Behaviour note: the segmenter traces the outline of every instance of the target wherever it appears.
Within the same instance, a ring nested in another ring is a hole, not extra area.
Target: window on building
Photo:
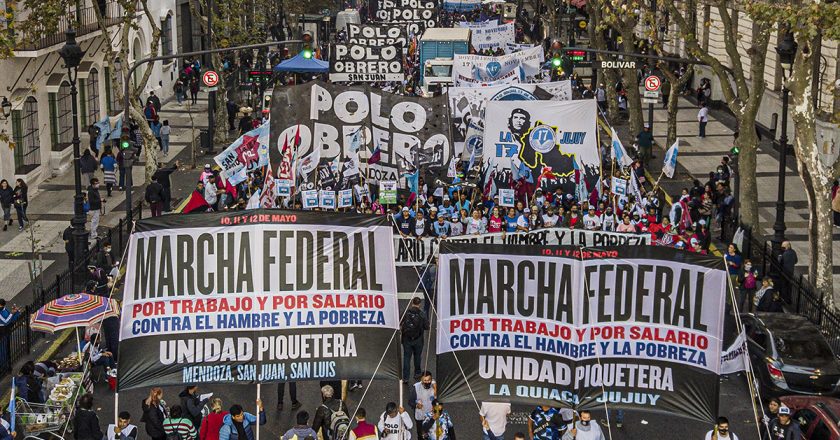
[[[36,98],[30,96],[25,101],[21,110],[16,110],[12,112],[12,121],[13,137],[15,144],[14,150],[15,174],[25,174],[37,168],[40,164],[40,148],[38,124],[38,110]]]
[[[173,54],[172,27],[172,15],[168,14],[165,18],[161,20],[161,48],[163,57],[164,56]]]
[[[61,151],[72,143],[72,107],[69,82],[65,81],[59,87],[58,93],[50,94],[51,126],[52,151]]]
[[[87,92],[86,101],[86,124],[95,124],[100,118],[100,111],[99,78],[98,71],[93,68],[90,72],[86,82],[86,94]]]

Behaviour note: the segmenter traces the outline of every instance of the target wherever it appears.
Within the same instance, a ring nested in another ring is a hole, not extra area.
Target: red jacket
[[[209,413],[202,421],[199,434],[199,440],[219,440],[219,433],[222,426],[224,418],[228,413],[228,411],[224,411],[217,413]]]

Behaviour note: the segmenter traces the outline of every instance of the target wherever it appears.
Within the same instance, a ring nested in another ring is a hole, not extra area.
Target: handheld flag
[[[379,146],[377,146],[372,153],[368,160],[368,165],[372,165],[378,163],[381,159],[381,150]]]
[[[677,162],[678,152],[679,138],[677,138],[675,142],[667,151],[665,155],[662,171],[668,178],[673,178],[676,167]]]
[[[209,208],[209,204],[206,201],[201,193],[196,189],[190,196],[183,207],[181,212],[186,214],[192,212],[197,211],[201,212],[205,211]]]
[[[623,167],[632,165],[633,161],[629,156],[626,151],[617,135],[616,129],[612,128],[612,142],[613,154],[614,158],[619,165]]]

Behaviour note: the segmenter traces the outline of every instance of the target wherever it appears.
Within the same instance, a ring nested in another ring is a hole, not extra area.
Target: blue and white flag
[[[612,142],[613,154],[614,158],[619,165],[619,166],[623,167],[632,165],[633,161],[628,154],[617,135],[617,131],[613,128],[611,128],[612,134]]]
[[[678,152],[679,138],[677,138],[675,142],[666,152],[663,164],[662,172],[669,178],[673,178],[677,163]]]

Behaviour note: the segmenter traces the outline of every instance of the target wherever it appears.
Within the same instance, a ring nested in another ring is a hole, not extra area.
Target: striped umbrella
[[[106,318],[119,316],[119,306],[118,301],[105,297],[83,293],[67,295],[49,302],[32,315],[30,322],[30,327],[35,330],[52,333],[63,329],[89,326]]]

